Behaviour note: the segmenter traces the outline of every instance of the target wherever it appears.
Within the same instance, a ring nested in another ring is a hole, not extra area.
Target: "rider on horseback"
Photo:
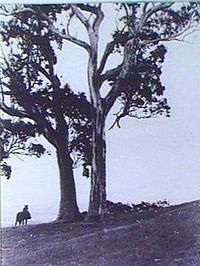
[[[25,205],[22,212],[17,213],[15,225],[16,226],[18,221],[19,225],[27,225],[27,220],[30,219],[31,219],[31,215],[29,211],[28,210],[28,205]]]

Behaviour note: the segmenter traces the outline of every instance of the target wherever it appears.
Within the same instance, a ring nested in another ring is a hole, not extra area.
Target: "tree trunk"
[[[60,220],[71,221],[78,220],[80,217],[80,215],[77,203],[76,197],[76,193],[75,184],[72,165],[73,164],[72,160],[65,147],[65,144],[61,147],[57,148],[57,157],[59,170],[60,180],[60,200],[59,213],[57,219],[59,222]]]
[[[106,202],[106,152],[105,129],[105,118],[104,114],[102,110],[97,110],[94,118],[93,127],[93,135],[92,154],[93,152],[92,161],[91,183],[90,196],[89,211],[88,213],[89,219],[93,217],[98,217],[104,213],[105,212]]]

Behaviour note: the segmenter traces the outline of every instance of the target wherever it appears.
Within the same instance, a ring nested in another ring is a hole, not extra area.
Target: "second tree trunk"
[[[92,161],[91,184],[90,196],[89,209],[89,214],[88,212],[89,217],[92,217],[101,215],[105,212],[106,204],[106,152],[105,129],[105,118],[102,111],[97,111],[94,119],[93,126],[92,152]]]

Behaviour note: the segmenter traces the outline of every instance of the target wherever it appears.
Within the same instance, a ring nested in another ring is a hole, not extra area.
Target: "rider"
[[[24,205],[23,211],[28,211],[28,205]]]
[[[24,205],[23,211],[25,214],[25,219],[31,219],[31,215],[28,209],[28,205]],[[26,222],[27,222],[27,221],[26,220]]]

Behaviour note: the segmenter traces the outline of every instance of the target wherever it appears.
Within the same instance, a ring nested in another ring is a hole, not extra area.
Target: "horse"
[[[30,219],[31,219],[31,215],[29,211],[25,208],[24,207],[23,211],[17,213],[16,218],[16,219],[15,225],[16,227],[18,222],[20,227],[22,225],[27,225],[27,220]]]

